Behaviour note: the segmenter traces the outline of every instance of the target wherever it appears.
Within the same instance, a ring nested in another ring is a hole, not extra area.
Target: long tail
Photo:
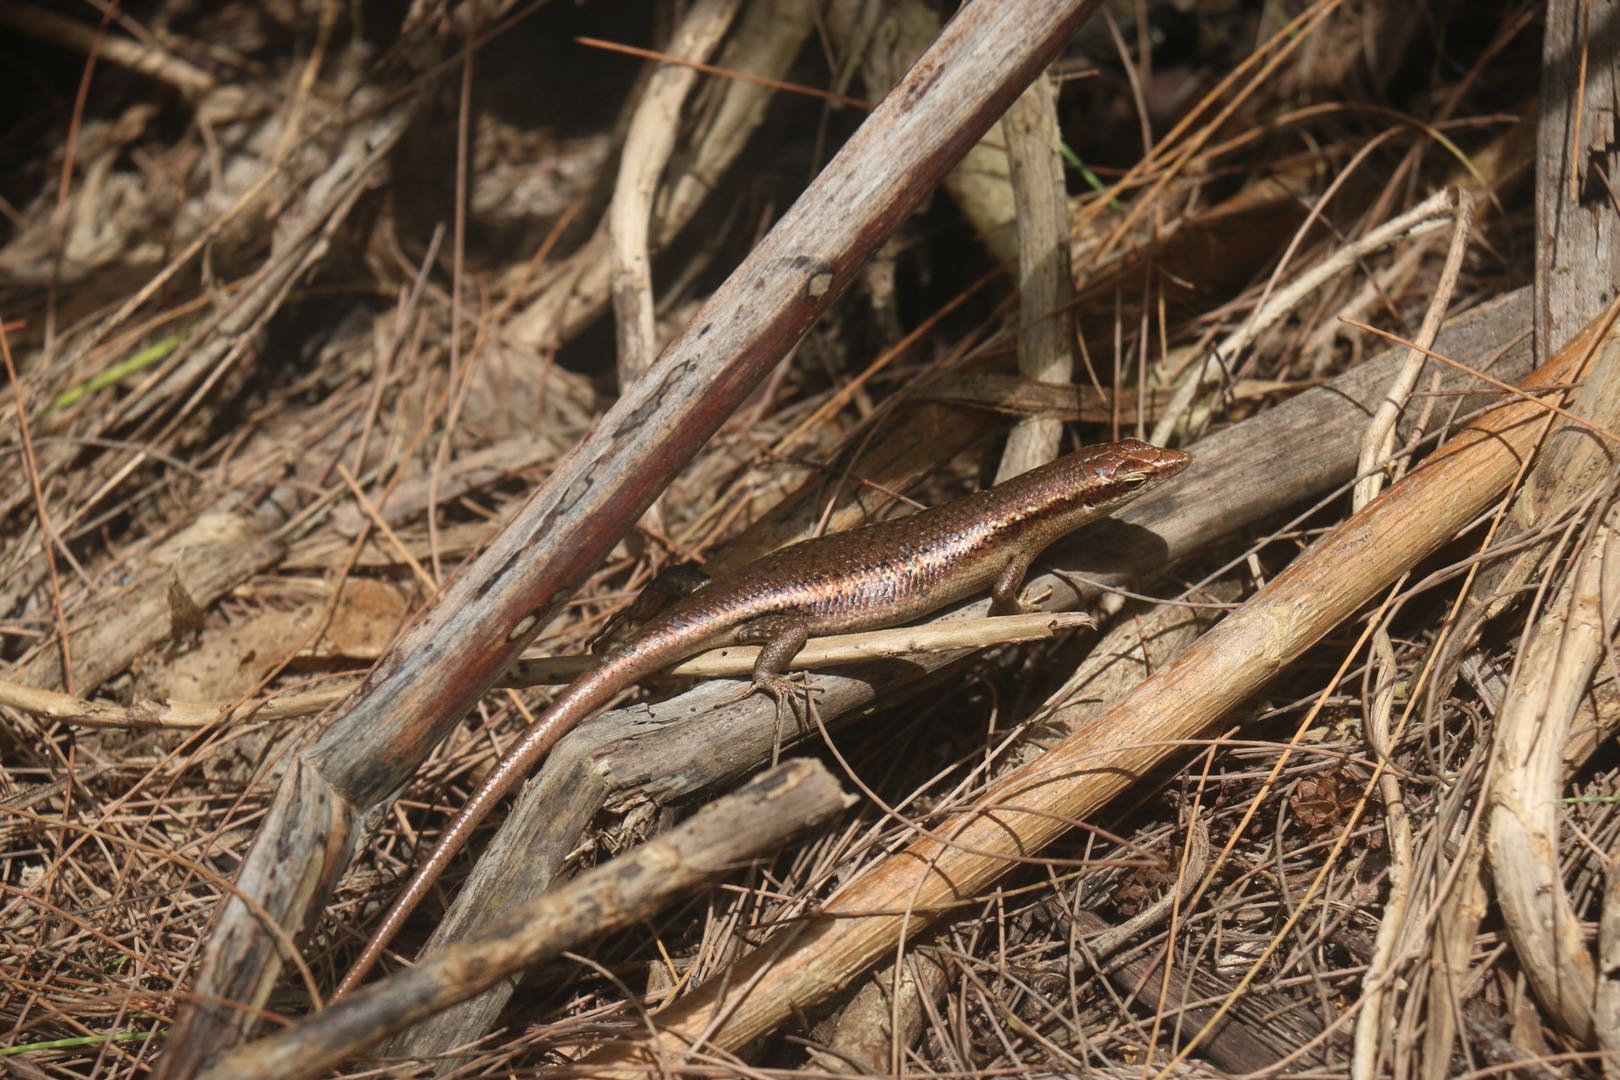
[[[649,655],[647,650],[619,648],[571,684],[508,751],[463,806],[424,863],[419,868],[372,935],[365,948],[336,989],[330,1001],[335,1001],[357,988],[405,922],[459,850],[495,805],[530,773],[556,741],[637,679],[672,662],[661,655]]]

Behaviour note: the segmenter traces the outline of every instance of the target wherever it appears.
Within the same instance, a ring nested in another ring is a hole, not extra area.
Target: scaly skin
[[[708,648],[734,642],[764,643],[753,673],[755,687],[779,698],[792,686],[781,673],[812,634],[853,632],[901,624],[990,588],[997,614],[1026,610],[1017,595],[1031,562],[1051,543],[1182,472],[1190,456],[1132,439],[1085,448],[986,490],[916,514],[794,544],[767,555],[681,599],[606,653],[599,664],[572,682],[506,754],[470,798],[398,898],[333,996],[333,1001],[356,988],[415,907],[488,812],[526,776],[559,738],[633,683]]]

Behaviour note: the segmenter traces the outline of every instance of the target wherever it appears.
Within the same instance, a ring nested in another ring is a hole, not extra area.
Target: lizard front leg
[[[1039,610],[1036,606],[1025,602],[1020,595],[1024,580],[1037,552],[1015,552],[1006,564],[992,587],[991,615],[1027,614]]]

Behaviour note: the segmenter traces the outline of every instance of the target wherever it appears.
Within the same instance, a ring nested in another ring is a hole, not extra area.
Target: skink
[[[794,685],[782,674],[811,634],[854,632],[901,624],[990,588],[996,614],[1029,610],[1018,595],[1031,562],[1054,541],[1179,474],[1191,462],[1188,454],[1129,439],[1085,448],[983,491],[915,514],[797,543],[768,554],[680,599],[606,652],[600,662],[569,685],[499,762],[471,796],[391,908],[334,994],[334,1000],[356,988],[407,918],[490,809],[531,771],[558,739],[630,685],[707,648],[730,643],[763,643],[753,674],[754,686],[781,699]]]

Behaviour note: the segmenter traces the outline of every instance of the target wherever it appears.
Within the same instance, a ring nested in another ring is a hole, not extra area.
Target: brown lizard
[[[782,673],[811,634],[855,632],[905,623],[990,587],[996,614],[1025,611],[1018,593],[1031,562],[1051,543],[1180,473],[1191,462],[1188,454],[1131,439],[1084,448],[981,492],[903,518],[876,523],[786,546],[688,594],[607,650],[600,662],[569,685],[511,748],[471,796],[387,914],[334,994],[334,1000],[356,988],[405,920],[488,812],[531,771],[558,739],[630,685],[702,650],[727,643],[764,643],[753,670],[753,686],[781,699],[794,685]]]

